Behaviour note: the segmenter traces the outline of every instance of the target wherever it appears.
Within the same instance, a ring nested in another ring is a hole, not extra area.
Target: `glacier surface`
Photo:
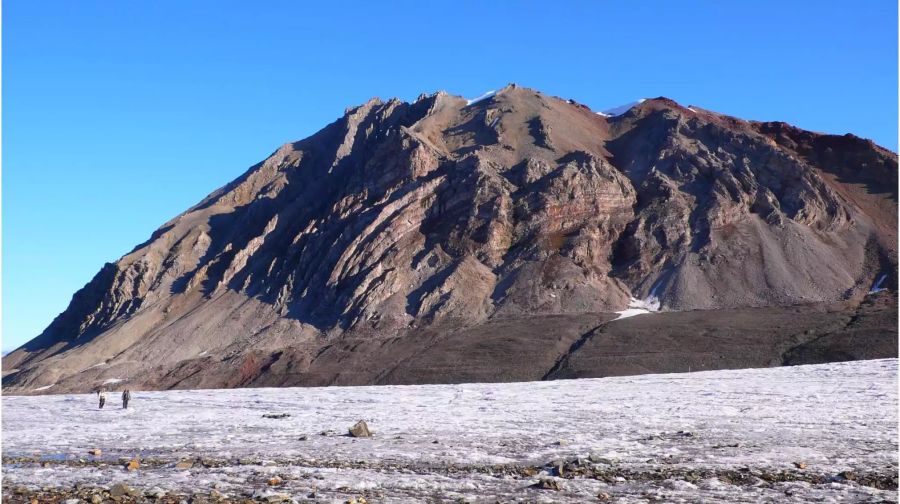
[[[604,492],[618,502],[750,502],[793,501],[856,502],[897,500],[897,491],[848,480],[846,471],[897,478],[897,359],[806,366],[527,383],[211,390],[134,392],[129,409],[120,409],[115,393],[102,411],[97,409],[95,394],[2,397],[3,488],[86,485],[107,488],[122,482],[137,488],[206,495],[213,489],[235,499],[282,494],[298,501],[339,502],[364,494],[370,502],[468,501],[591,502]],[[347,428],[364,418],[375,436],[359,439],[346,436]],[[542,478],[559,481],[559,491],[531,487]],[[137,456],[142,468],[127,472],[122,462]],[[190,469],[177,469],[174,464],[186,460],[195,462]],[[278,487],[266,485],[273,475],[284,480]],[[588,469],[586,474],[574,474],[568,464]],[[263,414],[284,414],[286,418],[263,418]],[[768,480],[765,474],[781,474],[782,479]],[[93,448],[102,450],[102,456],[88,455]]]

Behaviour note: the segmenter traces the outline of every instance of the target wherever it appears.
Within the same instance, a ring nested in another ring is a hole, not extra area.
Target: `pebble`
[[[561,490],[561,484],[556,480],[547,478],[543,478],[534,485],[532,485],[536,488],[546,490]]]
[[[152,497],[156,499],[160,499],[165,497],[167,493],[164,489],[158,487],[154,487],[146,491],[145,490],[145,495]]]
[[[136,490],[129,486],[121,483],[119,483],[112,486],[109,491],[110,495],[114,497],[133,496],[139,493]]]

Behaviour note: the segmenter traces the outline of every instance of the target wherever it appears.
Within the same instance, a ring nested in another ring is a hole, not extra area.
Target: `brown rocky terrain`
[[[863,138],[806,132],[786,124],[747,121],[657,98],[642,102],[621,115],[605,116],[577,103],[513,85],[475,103],[442,92],[412,102],[369,100],[307,139],[285,145],[237,179],[165,224],[126,256],[103,267],[40,336],[3,358],[5,393],[87,391],[119,379],[133,388],[171,388],[521,380],[803,363],[897,355],[897,155]],[[661,312],[613,321],[633,298],[658,303]],[[884,291],[868,294],[882,274]]]

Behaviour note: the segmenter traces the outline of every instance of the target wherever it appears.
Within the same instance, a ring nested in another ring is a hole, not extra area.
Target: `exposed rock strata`
[[[713,310],[707,320],[753,307],[778,311],[792,305],[837,306],[852,314],[878,276],[887,273],[890,291],[897,285],[897,156],[862,138],[811,133],[784,124],[744,121],[659,98],[642,102],[620,116],[604,117],[581,105],[513,85],[476,104],[441,92],[413,102],[369,100],[307,139],[280,147],[271,156],[156,231],[151,238],[115,263],[105,265],[41,335],[3,359],[6,390],[25,393],[52,383],[52,392],[90,389],[111,378],[125,378],[135,387],[218,386],[522,379],[592,374],[555,367],[571,346],[637,298],[658,297],[663,311]],[[351,343],[367,350],[343,365],[335,354]],[[829,354],[816,346],[795,350],[786,361]],[[668,314],[626,324],[653,325],[688,315]],[[619,349],[651,342],[622,341]],[[776,351],[761,363],[780,362]],[[884,309],[897,310],[895,295]],[[515,357],[524,346],[532,355]]]

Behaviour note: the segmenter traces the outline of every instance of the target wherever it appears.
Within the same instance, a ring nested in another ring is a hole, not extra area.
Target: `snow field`
[[[897,500],[897,492],[836,479],[841,472],[897,474],[897,359],[808,366],[526,383],[133,392],[129,410],[122,410],[115,393],[102,411],[97,409],[95,395],[4,396],[2,400],[3,484],[33,486],[85,484],[106,487],[122,482],[141,488],[157,487],[174,492],[208,492],[214,488],[233,497],[279,491],[299,501],[314,492],[319,501],[337,501],[365,493],[379,502],[418,502],[432,498],[493,502],[497,499],[582,503],[605,491],[621,502],[646,502],[649,496],[671,502],[719,502],[812,499],[830,502]],[[712,476],[689,481],[679,475],[686,471],[797,471],[801,461],[805,472],[832,478],[818,485],[797,479],[748,485],[731,484]],[[597,465],[622,474],[613,481],[584,477],[560,478],[561,491],[530,489],[540,478],[554,478],[548,463],[592,456]],[[363,418],[375,435],[367,440],[346,437],[346,429]],[[144,463],[139,471],[125,472],[119,458],[139,457]],[[173,464],[198,457],[213,463],[179,471]],[[286,482],[272,489],[264,482],[276,474]],[[641,479],[661,470],[678,474],[660,479]],[[515,470],[532,466],[542,472],[527,477]],[[290,413],[285,419],[262,418],[266,414]],[[87,455],[95,447],[104,452],[99,458]]]

